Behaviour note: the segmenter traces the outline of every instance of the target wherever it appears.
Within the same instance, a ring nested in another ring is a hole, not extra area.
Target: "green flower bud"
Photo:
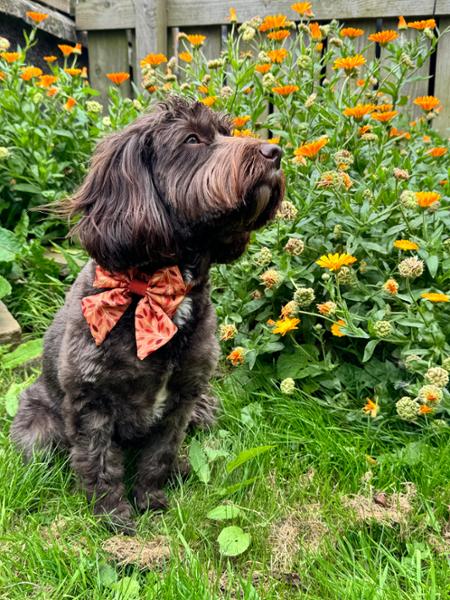
[[[396,402],[396,410],[399,417],[404,420],[409,421],[414,421],[417,417],[420,406],[417,401],[408,396],[405,396]]]
[[[283,394],[290,395],[295,391],[295,383],[294,379],[290,378],[285,378],[280,384],[280,389]]]
[[[380,320],[375,322],[373,328],[376,335],[381,338],[388,337],[392,332],[392,326],[390,322],[384,320]]]
[[[431,384],[433,384],[440,388],[446,387],[449,381],[449,375],[446,369],[439,367],[433,367],[429,368],[425,375],[425,379]]]
[[[304,307],[308,306],[313,302],[315,298],[315,294],[313,289],[309,288],[301,287],[302,288],[297,288],[294,294],[294,300],[300,307]]]

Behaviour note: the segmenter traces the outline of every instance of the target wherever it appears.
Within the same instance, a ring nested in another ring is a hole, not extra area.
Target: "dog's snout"
[[[280,168],[282,153],[282,149],[278,145],[274,144],[265,143],[260,146],[259,152],[267,159],[270,160],[275,164],[276,168]]]

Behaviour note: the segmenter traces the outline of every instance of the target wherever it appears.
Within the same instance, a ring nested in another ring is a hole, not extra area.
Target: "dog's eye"
[[[186,138],[184,143],[187,144],[199,144],[200,142],[199,138],[196,135],[192,134]]]

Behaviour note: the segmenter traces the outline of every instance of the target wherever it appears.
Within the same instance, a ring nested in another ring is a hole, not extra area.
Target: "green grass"
[[[211,479],[206,486],[193,473],[186,482],[176,482],[170,489],[170,509],[164,514],[145,514],[138,520],[138,539],[150,540],[158,535],[168,536],[172,558],[160,568],[143,570],[136,566],[119,566],[101,547],[111,534],[94,516],[63,457],[54,457],[52,461],[40,459],[25,467],[7,439],[10,420],[2,409],[0,480],[0,599],[39,598],[116,599],[135,598],[182,599],[247,598],[335,598],[376,599],[447,598],[450,592],[450,572],[447,554],[438,552],[436,546],[444,541],[450,490],[450,448],[448,431],[429,432],[416,439],[408,431],[384,432],[369,424],[364,428],[348,424],[342,415],[333,415],[306,394],[284,397],[273,390],[253,395],[226,379],[215,385],[224,407],[217,426],[210,431],[194,433],[203,447],[223,451],[211,465]],[[418,492],[411,501],[413,509],[401,525],[359,521],[342,503],[343,495],[363,494],[369,504],[373,491],[399,492],[406,481],[414,483]],[[251,534],[251,545],[243,555],[231,559],[219,555],[217,537],[224,524],[207,519],[207,512],[225,500],[242,507],[242,515],[232,522]],[[274,449],[251,460],[228,475],[224,465],[243,449],[273,443]],[[22,381],[27,371],[2,372],[3,392],[12,381]],[[245,407],[249,404],[261,414],[249,419]],[[294,516],[295,530],[282,528]],[[377,458],[377,465],[368,464],[367,455]],[[241,488],[238,484],[248,479],[254,482]],[[292,556],[289,547],[298,545]]]

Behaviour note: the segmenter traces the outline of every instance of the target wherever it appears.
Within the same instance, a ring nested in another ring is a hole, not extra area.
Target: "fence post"
[[[135,72],[135,79],[137,83],[141,78],[140,60],[146,56],[149,52],[156,52],[167,53],[167,4],[166,0],[135,0],[135,57],[136,61]]]

